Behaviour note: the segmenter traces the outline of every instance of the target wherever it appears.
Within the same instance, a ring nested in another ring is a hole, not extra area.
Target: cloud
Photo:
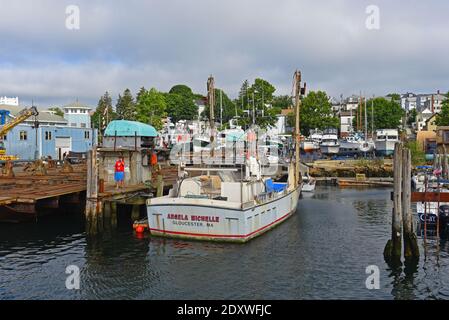
[[[102,1],[0,0],[0,10],[5,13],[0,22],[0,78],[0,95],[18,95],[25,103],[33,99],[43,104],[63,104],[77,98],[93,105],[107,89],[115,97],[126,88],[136,91],[142,86],[168,90],[174,84],[185,83],[198,92],[205,93],[207,76],[215,75],[217,85],[235,97],[243,80],[261,77],[276,85],[278,94],[290,94],[292,74],[297,67],[301,70],[310,90],[322,89],[335,96],[357,93],[361,90],[367,94],[382,94],[412,90],[422,92],[446,90],[449,70],[449,45],[446,40],[449,28],[446,16],[449,6],[446,1],[396,3],[384,0],[374,2],[380,9],[380,30],[371,31],[365,28],[365,9],[372,1],[329,0],[325,1],[271,0],[224,1],[188,0],[151,1]],[[72,31],[65,28],[66,5],[78,5],[80,9],[80,30]]]

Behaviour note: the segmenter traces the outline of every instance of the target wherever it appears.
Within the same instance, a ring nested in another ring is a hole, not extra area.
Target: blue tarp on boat
[[[115,120],[110,122],[105,131],[105,136],[131,137],[136,135],[140,137],[154,137],[158,136],[156,129],[150,125],[135,121],[121,120]]]

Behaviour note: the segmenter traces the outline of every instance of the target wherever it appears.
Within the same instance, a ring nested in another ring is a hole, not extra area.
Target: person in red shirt
[[[124,187],[124,176],[125,166],[124,159],[122,156],[116,161],[115,166],[115,172],[114,177],[116,184],[116,188],[118,189],[119,187],[122,188]]]

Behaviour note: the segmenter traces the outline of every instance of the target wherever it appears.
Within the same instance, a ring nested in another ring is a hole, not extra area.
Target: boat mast
[[[212,75],[208,78],[207,85],[209,110],[210,130],[211,153],[211,157],[214,157],[214,148],[215,142],[214,144],[215,128],[215,119],[214,114],[215,98],[214,79]]]
[[[367,141],[367,130],[368,126],[367,121],[367,101],[365,96],[364,99],[364,105],[365,109],[364,111],[365,123],[365,127],[364,140]]]
[[[301,72],[298,70],[296,70],[294,76],[294,80],[295,102],[295,187],[298,187],[301,181],[300,168],[300,121],[301,95],[305,93],[305,85],[301,89]]]
[[[372,136],[371,139],[374,139],[374,96],[373,94],[372,104],[371,121],[372,122],[371,129]]]

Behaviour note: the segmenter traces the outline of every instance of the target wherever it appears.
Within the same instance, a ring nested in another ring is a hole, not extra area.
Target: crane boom
[[[33,116],[37,116],[39,113],[36,107],[32,106],[32,107],[24,109],[18,113],[14,119],[4,125],[0,127],[0,138],[7,134],[13,128],[29,118],[29,117]]]

